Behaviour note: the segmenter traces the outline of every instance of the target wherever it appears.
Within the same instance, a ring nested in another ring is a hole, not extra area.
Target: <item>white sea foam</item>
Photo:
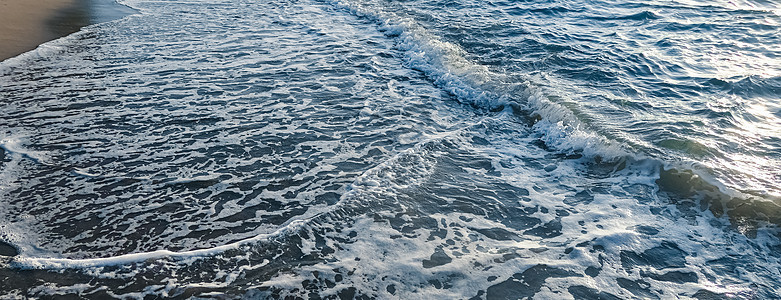
[[[393,36],[398,39],[397,47],[405,53],[405,62],[409,67],[425,73],[436,85],[455,96],[461,102],[486,109],[490,109],[517,104],[525,108],[532,116],[541,118],[534,127],[548,145],[562,152],[579,152],[589,157],[599,157],[605,160],[615,160],[631,154],[622,145],[603,136],[588,128],[567,108],[552,101],[539,89],[526,82],[518,82],[504,74],[492,71],[487,67],[466,58],[465,51],[455,44],[442,40],[411,18],[369,3],[345,0],[330,2],[337,6],[345,8],[357,15],[376,20],[387,35]]]
[[[593,288],[624,298],[641,297],[616,284],[620,278],[647,287],[652,296],[687,297],[702,289],[723,293],[751,292],[755,283],[775,282],[762,276],[778,278],[777,259],[770,254],[778,239],[763,229],[753,241],[726,228],[726,222],[705,212],[693,216],[660,198],[655,183],[664,164],[654,159],[629,158],[625,169],[618,164],[606,175],[589,173],[582,160],[560,158],[537,145],[537,138],[561,153],[575,153],[612,160],[629,152],[586,126],[569,110],[529,84],[517,84],[474,62],[456,45],[442,41],[402,13],[390,13],[370,2],[338,3],[378,22],[387,35],[394,37],[408,67],[416,68],[461,102],[487,110],[505,107],[502,112],[479,118],[458,107],[449,107],[421,95],[437,95],[439,89],[419,87],[423,92],[415,94],[409,84],[416,79],[392,61],[366,65],[366,77],[317,78],[323,93],[338,93],[344,81],[358,81],[350,90],[364,98],[346,105],[359,116],[345,125],[331,119],[295,126],[317,114],[312,100],[287,97],[260,110],[263,104],[232,96],[203,97],[224,104],[197,106],[198,97],[152,99],[153,107],[166,107],[164,116],[143,112],[140,124],[191,121],[191,113],[204,110],[223,119],[216,121],[220,134],[177,147],[145,149],[186,135],[209,134],[210,126],[164,126],[162,130],[143,133],[151,137],[128,142],[119,134],[92,131],[84,147],[79,159],[99,162],[140,155],[140,161],[158,161],[126,169],[117,164],[68,168],[79,192],[94,193],[105,182],[140,181],[141,191],[163,190],[160,197],[181,196],[190,183],[210,183],[231,172],[213,172],[214,161],[187,166],[188,158],[212,158],[198,151],[214,146],[237,145],[246,152],[223,161],[233,171],[267,162],[258,157],[244,158],[253,148],[239,142],[265,139],[278,133],[284,138],[341,124],[346,128],[307,139],[290,151],[267,154],[280,162],[255,173],[274,174],[299,168],[307,170],[286,178],[305,182],[260,194],[285,204],[297,202],[308,209],[283,223],[206,241],[213,244],[251,235],[237,242],[190,251],[154,251],[90,259],[74,259],[24,248],[35,242],[9,239],[22,250],[12,267],[84,273],[92,278],[88,284],[43,284],[28,290],[38,297],[104,291],[115,297],[142,298],[146,295],[262,298],[267,290],[304,298],[312,284],[321,297],[334,296],[353,287],[361,294],[382,298],[467,298],[487,290],[541,264],[571,273],[543,278],[537,298],[569,297],[573,286]],[[168,204],[192,205],[174,198],[163,203],[135,201],[137,194],[128,201],[109,197],[86,201],[101,215],[113,217],[112,212],[143,215],[119,223],[129,227],[115,240],[98,240],[88,246],[116,248],[117,240],[133,241],[134,235],[123,235],[144,224],[146,216],[163,216],[164,237],[189,235],[192,226],[220,229],[285,211],[252,211],[240,221],[219,222],[220,218],[238,215],[243,209],[264,203],[258,198],[225,201],[217,214],[216,204],[187,214],[203,214],[200,220],[172,220],[170,211],[157,214],[154,210]],[[137,63],[145,70],[122,70],[135,80],[139,78],[167,87],[163,92],[131,80],[139,93],[174,93],[189,86],[212,88],[226,78],[266,72],[299,74],[317,68],[281,50],[268,55],[292,61],[292,68],[262,69],[263,60],[230,59],[231,70],[222,70],[214,81],[201,81],[193,74],[156,81],[160,69],[204,67],[192,61]],[[284,32],[301,24],[307,34],[333,36],[353,42],[353,37],[320,10],[305,5],[286,9],[310,14],[274,16],[274,22],[289,22]],[[685,253],[685,265],[666,268],[630,261],[627,268],[622,255],[642,253],[672,243]],[[402,125],[378,130],[371,135],[400,131],[377,141],[396,143],[383,148],[342,141],[366,129],[355,124],[389,121]],[[744,270],[738,275],[720,269],[718,260],[746,255],[759,259],[741,266],[768,265],[767,270]],[[149,42],[156,47],[171,47],[154,53],[173,56],[201,53],[194,43],[180,43],[177,39]],[[203,189],[212,192],[239,192],[266,187],[273,179],[248,177],[261,183],[239,190],[228,187],[247,178],[234,177]],[[671,282],[647,278],[647,274],[662,274],[671,270],[696,274],[696,282]],[[242,126],[255,126],[245,118],[230,119],[232,113],[282,119],[246,132],[230,133]],[[290,78],[272,91],[250,95],[271,100],[271,93],[292,94],[313,85],[291,83]],[[307,178],[320,172],[352,179],[350,186],[337,191],[339,181],[326,185]],[[370,167],[349,178],[337,163],[368,160]],[[345,193],[334,203],[313,205],[308,201],[325,190]],[[127,1],[151,7],[187,12],[178,2]],[[539,120],[527,129],[510,108],[517,105]],[[243,49],[254,30],[245,29],[226,45]],[[376,85],[365,78],[386,76],[371,68],[392,68],[393,78]],[[307,169],[315,155],[304,152],[305,146],[327,156],[318,166]],[[20,145],[14,161],[33,160]],[[112,106],[113,118],[128,112],[138,109]],[[165,248],[178,243],[146,236]],[[194,58],[201,62],[237,52],[231,50],[219,55]],[[91,129],[90,118],[68,120]],[[430,127],[414,122],[427,117],[437,125]],[[273,86],[279,83],[239,82],[251,86]],[[309,186],[293,200],[284,197]],[[297,39],[280,31],[269,35]],[[144,48],[146,40],[127,48]],[[179,136],[164,131],[170,128],[181,131]],[[215,6],[207,12],[228,13]],[[21,227],[1,232],[26,232]],[[595,277],[586,267],[600,269]],[[111,285],[118,281],[128,284],[121,288]],[[198,15],[194,26],[205,26]],[[330,64],[330,56],[316,63]],[[382,153],[374,161],[368,153]],[[362,55],[377,56],[373,49]],[[252,51],[264,47],[248,44]],[[174,119],[164,117],[184,111]],[[57,116],[46,111],[40,117]],[[287,50],[275,39],[274,46]],[[183,85],[170,83],[185,78]],[[117,139],[126,143],[105,143]],[[226,155],[222,149],[214,157]]]
[[[446,212],[420,216],[412,207],[421,204],[412,202],[398,203],[405,213],[404,221],[415,230],[404,233],[376,217],[357,217],[343,233],[353,232],[358,234],[345,244],[326,239],[327,246],[340,250],[324,262],[282,273],[263,283],[263,287],[278,291],[283,296],[302,295],[296,288],[304,281],[333,280],[349,269],[350,273],[341,283],[319,289],[320,296],[337,294],[342,290],[352,286],[368,297],[391,298],[425,297],[435,298],[470,297],[539,264],[573,273],[563,278],[547,278],[535,297],[568,295],[572,286],[587,286],[621,297],[633,297],[615,283],[617,279],[638,280],[672,295],[692,295],[702,288],[721,293],[743,293],[752,291],[748,284],[723,284],[730,281],[729,277],[714,274],[708,261],[722,259],[725,254],[712,248],[730,248],[730,239],[739,239],[744,246],[747,238],[733,233],[727,235],[704,214],[693,225],[679,216],[676,208],[659,203],[640,203],[626,190],[623,196],[596,192],[593,201],[573,207],[563,204],[572,194],[561,194],[551,187],[549,176],[556,174],[558,183],[583,191],[579,186],[593,184],[574,176],[582,166],[570,161],[563,161],[556,170],[547,173],[515,163],[515,167],[500,167],[521,156],[535,156],[536,150],[528,147],[519,149],[517,142],[493,144],[506,146],[497,148],[472,148],[461,143],[457,148],[481,152],[504,164],[494,164],[502,175],[501,179],[523,187],[538,186],[541,192],[531,188],[529,198],[522,206],[547,208],[549,212],[532,214],[544,223],[558,218],[562,225],[562,235],[555,237],[539,238],[509,227],[497,220],[478,214]],[[649,265],[639,265],[624,269],[623,253],[640,253],[663,245],[671,240],[687,254],[686,265],[675,269],[659,270]],[[656,176],[653,172],[643,174],[624,169],[619,176],[604,179],[603,183],[610,183],[616,192],[629,181],[651,184]],[[674,283],[646,279],[646,273],[661,274],[671,270],[694,273],[700,279],[696,282]],[[417,189],[422,185],[445,183],[417,181],[393,192],[383,190],[382,195],[396,195]],[[509,232],[517,237],[497,240],[485,235],[486,230]],[[448,257],[445,261],[428,266],[426,262],[437,253]],[[418,219],[434,219],[437,226],[433,227],[414,225]],[[304,244],[304,253],[317,253],[319,248],[313,242]],[[660,234],[650,235],[635,230],[639,226],[654,228]],[[587,276],[582,272],[587,267],[600,269],[597,276]],[[427,160],[438,161],[447,152],[434,152]],[[557,217],[552,212],[558,209],[570,211],[568,215]],[[672,216],[651,212],[659,205]],[[395,161],[388,161],[386,168],[396,169]],[[363,193],[369,193],[378,186],[367,186]],[[496,142],[504,137],[483,137]],[[365,199],[354,193],[355,199]],[[739,251],[758,251],[747,248]],[[394,218],[392,213],[383,216]],[[540,276],[534,272],[528,276]]]
[[[547,145],[562,152],[571,154],[579,153],[589,157],[597,157],[604,161],[616,161],[626,158],[632,161],[642,161],[647,159],[646,153],[635,152],[618,141],[610,140],[582,122],[566,107],[553,101],[539,88],[527,82],[511,82],[506,75],[492,71],[488,68],[465,58],[465,51],[455,44],[443,41],[420,25],[413,19],[375,5],[358,1],[334,1],[335,5],[345,8],[358,15],[376,20],[387,35],[394,36],[398,39],[397,47],[405,53],[405,61],[409,67],[423,72],[433,80],[437,85],[455,96],[462,102],[487,109],[518,103],[530,113],[530,117],[539,119],[532,127]],[[691,168],[708,182],[720,188],[724,193],[739,194],[738,192],[725,186],[707,171],[702,168]],[[658,168],[662,165],[686,169],[686,162],[660,160],[654,167]]]
[[[232,243],[210,248],[176,252],[178,251],[161,250],[149,252],[127,254],[123,255],[102,258],[80,259],[34,257],[22,255],[13,258],[12,266],[23,269],[80,269],[120,265],[125,265],[153,260],[166,259],[172,259],[186,263],[205,257],[212,256],[231,250],[239,249],[244,246],[274,238],[296,231],[306,224],[306,220],[291,220],[272,233],[258,235],[254,237]]]
[[[2,148],[11,155],[17,155],[31,160],[37,163],[48,163],[48,158],[44,152],[32,150],[24,146],[24,139],[17,137],[8,137],[0,139],[0,148]]]
[[[397,39],[397,48],[404,52],[407,66],[425,73],[436,85],[452,94],[461,102],[485,109],[492,109],[503,106],[518,105],[535,121],[533,129],[548,146],[561,152],[571,154],[579,154],[602,161],[616,162],[626,159],[631,163],[657,157],[657,168],[678,168],[692,171],[727,195],[745,198],[751,198],[739,189],[756,194],[774,194],[774,191],[764,192],[761,187],[772,186],[774,170],[760,171],[768,174],[757,175],[762,179],[751,180],[751,175],[738,174],[756,168],[744,161],[757,159],[743,154],[731,156],[723,161],[714,158],[712,163],[698,163],[688,157],[666,153],[663,158],[647,153],[656,146],[625,136],[620,140],[603,135],[601,130],[583,122],[566,106],[552,99],[554,95],[530,82],[492,69],[468,58],[468,53],[456,44],[444,40],[410,16],[392,6],[357,0],[327,1],[360,16],[375,20],[388,35]],[[728,6],[747,8],[746,3],[738,4],[730,2]],[[734,169],[732,173],[725,174],[721,169]],[[689,3],[696,6],[709,4],[696,2]],[[637,147],[634,142],[641,143],[643,147]],[[742,160],[745,166],[735,163]],[[604,127],[604,131],[615,130]]]
[[[68,36],[46,42],[38,46],[34,49],[4,60],[0,62],[0,74],[8,72],[16,68],[22,67],[31,60],[34,59],[44,58],[58,55],[60,53],[66,49],[61,44],[68,40]],[[1,76],[0,80],[2,80]]]
[[[187,251],[178,251],[162,250],[121,255],[109,257],[82,259],[77,259],[40,256],[43,253],[23,250],[22,254],[13,258],[12,266],[23,269],[88,269],[119,265],[126,265],[164,259],[171,259],[182,264],[187,264],[195,260],[218,255],[227,251],[239,249],[246,246],[250,247],[273,238],[284,238],[285,235],[299,231],[316,218],[321,218],[346,207],[369,207],[379,204],[365,201],[372,199],[371,194],[389,194],[418,185],[430,175],[435,161],[431,159],[432,152],[436,152],[436,145],[439,140],[459,135],[470,126],[440,135],[432,135],[412,148],[397,154],[390,159],[368,170],[356,178],[345,193],[335,205],[311,208],[297,219],[290,220],[271,233],[259,235],[221,246]],[[175,180],[166,184],[186,183],[194,181],[215,179],[213,176],[205,175],[197,177]],[[247,268],[241,268],[224,274],[228,277],[234,277]],[[75,171],[84,176],[98,176],[82,171]],[[39,256],[30,256],[37,253]]]

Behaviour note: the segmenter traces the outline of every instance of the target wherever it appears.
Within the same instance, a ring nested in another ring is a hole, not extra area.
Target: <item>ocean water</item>
[[[246,0],[174,1],[120,0],[139,13],[117,20],[93,25],[0,64],[0,299],[32,298],[375,299],[778,299],[781,282],[781,3],[776,1],[612,0],[522,1]]]

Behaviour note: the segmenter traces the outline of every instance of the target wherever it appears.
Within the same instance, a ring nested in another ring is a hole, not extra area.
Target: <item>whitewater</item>
[[[775,1],[613,0],[524,1],[245,0],[173,1],[121,0],[138,13],[91,26],[0,63],[0,299],[43,298],[374,299],[780,299],[781,280],[781,4]]]

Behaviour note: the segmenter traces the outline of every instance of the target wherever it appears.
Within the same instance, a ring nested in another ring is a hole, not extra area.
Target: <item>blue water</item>
[[[117,20],[94,25],[0,64],[0,298],[97,298],[522,299],[670,299],[777,299],[781,279],[781,3],[774,1],[388,1],[351,0],[245,1],[122,1],[139,13]]]

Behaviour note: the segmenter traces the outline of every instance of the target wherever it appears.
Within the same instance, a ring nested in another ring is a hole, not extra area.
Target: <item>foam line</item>
[[[357,16],[368,18],[378,23],[386,35],[397,38],[397,48],[403,52],[406,65],[410,68],[421,71],[439,87],[451,94],[460,102],[488,110],[515,105],[524,108],[531,118],[541,118],[533,128],[549,146],[565,153],[578,152],[588,157],[599,157],[603,160],[615,161],[634,154],[625,149],[625,145],[609,139],[588,128],[567,108],[550,100],[541,90],[527,82],[520,82],[504,74],[492,71],[487,66],[468,60],[466,53],[459,45],[442,40],[411,18],[358,1],[340,0],[327,0],[331,5],[342,8]]]
[[[391,169],[393,163],[418,151],[429,142],[458,134],[466,127],[441,136],[435,136],[405,151],[400,152],[384,162],[366,171],[355,180],[337,203],[328,207],[328,211],[313,212],[308,218],[293,220],[271,233],[259,235],[232,243],[210,248],[178,252],[167,250],[160,250],[149,252],[135,253],[102,258],[80,259],[32,257],[18,256],[13,259],[11,266],[22,269],[68,269],[113,266],[167,258],[182,260],[191,259],[197,259],[222,253],[233,250],[245,245],[269,240],[299,230],[318,217],[345,206],[348,199],[358,197],[363,189],[372,189],[381,186],[386,187],[394,185],[394,180],[400,179],[389,176],[382,171]],[[405,178],[408,182],[411,178]]]
[[[38,163],[43,163],[47,160],[45,156],[39,152],[27,149],[22,146],[22,142],[16,138],[4,138],[0,140],[0,148],[2,148],[9,153],[21,155],[22,157],[26,157]]]
[[[22,269],[68,269],[112,266],[135,263],[151,260],[170,258],[181,260],[192,259],[197,259],[222,253],[231,250],[237,249],[242,246],[249,244],[268,240],[272,238],[284,235],[298,230],[306,224],[308,220],[294,220],[271,233],[259,235],[232,243],[211,248],[177,252],[168,250],[160,250],[149,252],[127,254],[123,255],[101,258],[80,259],[54,258],[26,257],[22,256],[14,258],[11,264],[14,267]]]

